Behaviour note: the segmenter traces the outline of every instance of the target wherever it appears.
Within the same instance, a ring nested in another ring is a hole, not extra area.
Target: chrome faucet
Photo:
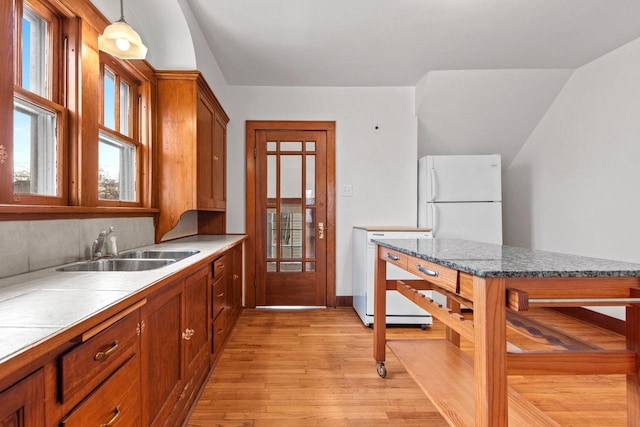
[[[112,226],[106,231],[104,230],[100,232],[97,239],[93,241],[92,248],[92,255],[94,259],[102,258],[109,255],[113,256],[117,255],[117,251],[113,249],[116,245],[114,243],[112,247],[110,255],[105,248],[108,248],[107,238],[111,233],[115,232],[115,228]],[[111,238],[115,241],[115,235]]]

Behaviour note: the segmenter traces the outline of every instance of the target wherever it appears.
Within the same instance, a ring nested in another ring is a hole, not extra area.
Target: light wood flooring
[[[191,427],[234,426],[296,426],[447,426],[445,421],[391,352],[387,352],[387,378],[382,379],[377,375],[372,353],[372,330],[364,326],[351,307],[334,309],[286,310],[244,309],[220,359],[208,380],[187,424]],[[580,376],[509,377],[509,385],[563,426],[626,426],[626,389],[624,375],[611,376]],[[606,348],[625,347],[622,337],[591,327],[585,328],[571,319],[560,314],[539,310],[533,314],[557,325],[563,325],[575,335]],[[444,328],[438,322],[426,331],[415,328],[389,328],[388,337],[396,339],[444,338]],[[462,348],[469,353],[471,345],[463,342]]]

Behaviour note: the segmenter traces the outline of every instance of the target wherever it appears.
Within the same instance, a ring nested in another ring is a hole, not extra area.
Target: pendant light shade
[[[123,11],[123,0],[120,1],[121,15],[119,20],[106,27],[102,35],[98,36],[98,44],[99,50],[106,52],[115,57],[122,59],[144,59],[146,56],[147,48],[142,42],[141,38],[135,30],[125,22]]]

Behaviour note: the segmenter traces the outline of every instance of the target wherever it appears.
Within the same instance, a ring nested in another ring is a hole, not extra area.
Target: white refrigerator
[[[352,266],[353,280],[353,307],[365,325],[372,326],[374,319],[374,291],[376,248],[371,239],[431,239],[431,231],[407,227],[378,227],[356,226],[353,230],[353,262]],[[427,312],[396,291],[387,291],[386,324],[399,324],[427,326],[433,323],[432,316]],[[389,263],[387,263],[387,279],[407,279],[420,280],[420,278]],[[422,291],[426,296],[431,296],[431,291]]]
[[[418,226],[432,228],[433,238],[457,238],[498,244],[502,244],[502,206],[501,183],[501,155],[446,155],[444,156],[427,156],[419,159],[418,181]]]

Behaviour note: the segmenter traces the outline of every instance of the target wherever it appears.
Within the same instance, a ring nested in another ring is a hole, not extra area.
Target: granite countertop
[[[372,241],[384,247],[480,277],[640,277],[640,264],[579,256],[471,241],[455,239],[439,239],[372,239]]]
[[[189,237],[136,249],[185,250],[197,250],[201,252],[159,269],[136,272],[56,272],[54,267],[0,279],[0,364],[47,339],[140,292],[156,283],[229,247],[244,239],[244,235],[209,235]]]

